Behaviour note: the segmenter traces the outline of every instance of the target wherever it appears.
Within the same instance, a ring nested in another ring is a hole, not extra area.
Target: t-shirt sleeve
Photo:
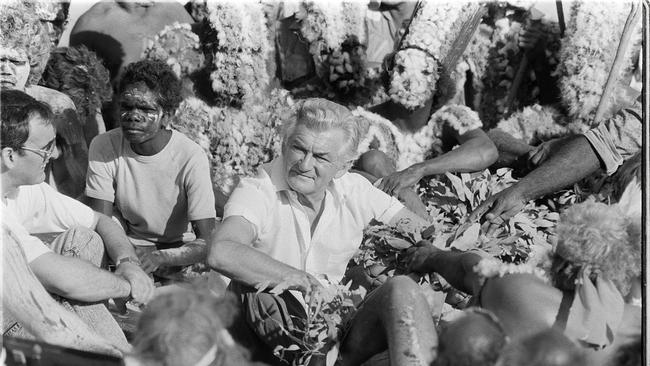
[[[89,159],[86,180],[86,195],[92,198],[104,200],[110,202],[114,202],[115,198],[115,190],[114,186],[115,172],[114,165],[115,157],[111,157],[114,150],[110,143],[109,135],[103,134],[95,137],[91,143],[89,150]]]
[[[366,225],[373,219],[377,220],[384,223],[389,223],[405,206],[394,197],[387,194],[374,186],[366,179],[360,175],[355,173],[350,173],[350,176],[355,186],[359,186],[354,191],[355,198],[363,208],[365,215]]]
[[[642,127],[640,115],[637,110],[629,109],[624,109],[612,117],[604,121],[584,134],[599,157],[608,175],[612,175],[625,160],[635,154],[640,150],[642,141]]]
[[[189,171],[187,183],[188,217],[190,221],[213,218],[216,217],[215,201],[210,174],[210,167],[206,154],[201,150],[192,156],[192,167]]]
[[[264,192],[260,184],[252,178],[242,178],[231,194],[224,208],[224,220],[231,216],[240,216],[244,218],[252,224],[255,234],[255,238],[258,238],[263,229],[263,220],[268,210],[269,201]]]
[[[43,202],[43,214],[39,218],[34,220],[33,228],[29,230],[33,233],[39,233],[60,232],[75,227],[95,228],[99,217],[99,214],[81,202],[55,191],[52,187],[45,183],[39,184],[41,198],[35,198],[39,201]]]
[[[21,246],[26,257],[27,262],[29,263],[43,254],[52,252],[50,248],[44,244],[41,240],[34,236],[30,235],[26,229],[21,224],[6,216],[8,211],[3,211],[3,217],[2,230],[8,235],[9,235]]]

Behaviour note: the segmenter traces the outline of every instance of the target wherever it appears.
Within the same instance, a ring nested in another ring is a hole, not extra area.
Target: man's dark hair
[[[119,93],[123,92],[128,86],[141,82],[145,83],[148,88],[158,95],[158,102],[165,113],[173,114],[180,104],[182,100],[182,84],[169,65],[160,60],[142,60],[129,64],[126,68],[119,84]]]
[[[9,147],[21,153],[20,149],[28,139],[30,131],[29,124],[30,118],[36,114],[40,115],[46,123],[50,123],[53,117],[52,111],[48,105],[38,101],[32,97],[21,91],[15,90],[5,90],[0,93],[0,122],[1,130],[0,132],[1,148]]]
[[[500,352],[507,342],[507,336],[498,318],[490,312],[484,309],[471,307],[466,309],[457,319],[440,325],[438,355],[431,365],[436,366],[491,366],[496,363]]]

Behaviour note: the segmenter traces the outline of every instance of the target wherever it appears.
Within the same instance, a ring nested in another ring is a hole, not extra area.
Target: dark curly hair
[[[97,110],[101,108],[103,103],[108,102],[112,96],[112,90],[109,73],[95,53],[83,45],[75,47],[59,47],[52,52],[41,81],[41,85],[63,92],[73,100],[81,120],[85,124],[94,117]]]
[[[129,64],[126,68],[120,80],[119,85],[118,92],[121,93],[129,86],[140,82],[144,82],[148,88],[158,95],[158,103],[166,114],[173,114],[176,110],[182,100],[182,84],[169,65],[160,60],[142,60]]]

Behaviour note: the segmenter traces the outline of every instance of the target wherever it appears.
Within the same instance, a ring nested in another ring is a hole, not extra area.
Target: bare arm
[[[111,298],[121,298],[128,297],[131,292],[131,287],[128,281],[105,270],[95,267],[92,263],[76,258],[67,257],[52,253],[47,253],[40,256],[31,262],[30,267],[38,279],[48,291],[70,299],[88,302],[102,301]]]
[[[439,274],[456,289],[476,296],[477,294],[472,293],[478,289],[476,285],[479,281],[478,275],[474,271],[474,267],[483,258],[476,253],[466,252],[458,252],[439,249],[427,242],[420,242],[418,247],[411,248],[407,252],[407,260],[412,271],[422,273],[430,273],[435,272]]]
[[[3,264],[4,288],[1,294],[4,311],[11,313],[23,326],[40,340],[61,346],[119,356],[129,349],[120,349],[118,345],[113,345],[93,331],[78,317],[65,309],[49,295],[31,270],[18,243],[8,235],[3,235]]]
[[[253,225],[241,216],[232,216],[226,218],[211,240],[208,251],[208,264],[216,271],[220,272],[234,280],[249,286],[254,286],[268,281],[268,287],[274,287],[290,279],[297,283],[291,289],[308,291],[315,286],[319,286],[318,281],[305,272],[278,261],[252,247],[255,236]]]
[[[138,258],[134,248],[123,229],[108,216],[112,214],[112,203],[104,200],[90,198],[91,208],[100,212],[98,221],[94,229],[101,237],[109,257],[117,264],[121,258]],[[142,303],[147,303],[153,295],[154,291],[154,283],[138,264],[131,262],[125,262],[118,265],[116,269],[115,274],[125,279],[130,283],[131,289],[131,295],[135,301]]]
[[[152,252],[144,255],[142,259],[145,270],[149,272],[155,271],[159,266],[184,266],[197,263],[202,263],[206,261],[208,249],[206,243],[209,242],[210,234],[213,232],[216,225],[214,219],[193,220],[192,224],[197,235],[197,239],[187,243],[178,248],[174,248],[158,250]]]
[[[581,135],[566,140],[566,143],[559,147],[555,153],[545,162],[514,185],[490,197],[479,206],[468,218],[474,222],[484,215],[487,221],[491,223],[488,232],[492,231],[506,220],[518,213],[528,201],[556,191],[570,185],[595,172],[600,168],[600,160],[586,138]]]
[[[486,168],[495,162],[498,156],[498,152],[494,144],[490,139],[485,132],[480,129],[475,129],[460,135],[456,135],[456,139],[459,144],[457,148],[439,156],[411,166],[401,171],[392,174],[382,179],[379,188],[392,195],[403,188],[412,186],[424,177],[431,175],[449,172],[472,172],[481,170]]]
[[[416,169],[420,169],[420,173],[423,177],[430,175],[448,172],[473,172],[485,169],[495,162],[498,156],[498,152],[494,144],[483,130],[479,129],[475,129],[469,131],[462,135],[457,135],[457,140],[459,144],[457,148],[437,157],[415,165]]]

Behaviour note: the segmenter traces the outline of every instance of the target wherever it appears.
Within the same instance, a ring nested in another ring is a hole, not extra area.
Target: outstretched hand
[[[403,188],[407,187],[411,187],[418,183],[418,181],[423,177],[412,167],[410,167],[401,171],[395,172],[381,179],[378,185],[378,188],[390,195],[396,196],[399,191]]]
[[[487,227],[485,231],[488,236],[492,235],[498,228],[523,209],[527,201],[523,196],[515,184],[489,197],[483,202],[472,212],[468,218],[469,222],[474,222],[479,221],[483,216],[485,219],[485,224]]]
[[[421,240],[412,247],[406,250],[405,260],[408,270],[412,272],[423,273],[429,273],[435,271],[431,264],[431,260],[433,256],[442,250],[436,247],[429,241]]]

